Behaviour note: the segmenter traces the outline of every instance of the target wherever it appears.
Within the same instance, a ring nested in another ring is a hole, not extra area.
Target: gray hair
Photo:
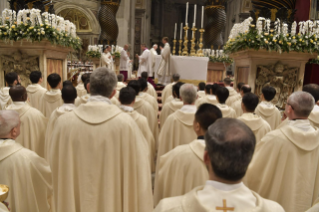
[[[0,111],[0,138],[4,138],[2,137],[5,136],[9,134],[11,130],[19,125],[20,121],[20,120],[18,112],[11,110],[6,110],[4,111]]]
[[[176,73],[174,74],[173,74],[172,78],[174,82],[176,82],[180,80],[180,75]]]
[[[197,94],[197,89],[194,85],[190,84],[185,84],[181,86],[180,91],[180,95],[182,99],[185,104],[194,104],[195,100],[196,102]]]
[[[312,111],[314,107],[315,103],[315,101],[312,95],[306,92],[301,91],[297,91],[297,92],[292,93],[288,99],[287,103],[293,108],[294,112],[297,117],[308,117]]]
[[[158,45],[156,44],[154,44],[153,47],[158,47]]]
[[[110,97],[117,84],[117,77],[115,73],[111,70],[107,68],[98,68],[92,72],[90,79],[90,92],[92,96],[96,95],[100,95],[108,98]]]

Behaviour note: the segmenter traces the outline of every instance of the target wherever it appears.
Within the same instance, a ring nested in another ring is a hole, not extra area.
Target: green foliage
[[[101,58],[101,53],[98,51],[89,51],[85,54],[89,57],[92,58]]]
[[[222,63],[226,63],[230,64],[233,63],[233,59],[228,57],[229,56],[216,57],[210,56],[209,58],[210,62],[217,63],[221,62]]]
[[[120,52],[115,52],[111,55],[114,56],[116,57],[114,58],[120,58],[121,55]]]
[[[309,64],[315,64],[319,65],[319,55],[317,58],[313,59],[312,60],[307,63]]]

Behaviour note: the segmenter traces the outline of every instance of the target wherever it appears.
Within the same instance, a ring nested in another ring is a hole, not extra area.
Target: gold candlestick
[[[173,53],[172,51],[173,55],[175,55],[176,51],[176,44],[177,40],[175,38],[173,41]]]
[[[188,32],[189,28],[187,24],[183,29],[185,30],[184,44],[184,48],[182,54],[182,56],[188,56]]]
[[[179,40],[179,56],[183,55],[182,54],[182,44],[183,40],[181,40],[183,39]]]
[[[202,48],[203,48],[203,34],[205,31],[205,29],[201,29],[199,30],[200,34],[200,39],[199,50],[197,52],[197,56],[199,57],[203,57],[204,56]]]
[[[195,39],[195,34],[197,30],[198,29],[194,27],[190,30],[192,30],[192,37],[191,44],[192,42],[191,47],[191,52],[190,56],[196,56],[196,52],[195,48],[196,44],[195,42],[196,38]]]

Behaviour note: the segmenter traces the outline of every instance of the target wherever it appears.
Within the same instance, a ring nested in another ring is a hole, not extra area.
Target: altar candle
[[[187,27],[188,23],[188,18],[189,6],[189,2],[187,2],[186,7],[186,11],[185,24]]]
[[[177,27],[177,23],[175,23],[174,37],[174,40],[176,40]]]
[[[204,16],[204,6],[202,6],[202,12],[201,23],[201,27],[203,30]]]
[[[197,6],[195,3],[194,12],[194,28],[196,25],[196,18],[197,10]]]
[[[180,34],[180,40],[182,40],[183,30],[183,23],[181,23]]]

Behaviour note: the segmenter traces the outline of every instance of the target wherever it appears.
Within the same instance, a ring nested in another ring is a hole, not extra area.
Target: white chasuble
[[[143,55],[139,56],[139,64],[138,73],[138,77],[140,77],[143,72],[147,72],[149,77],[151,77],[153,76],[152,65],[152,60],[150,51],[147,49],[145,49],[142,54]]]
[[[73,104],[77,107],[81,105],[82,104],[83,104],[87,103],[89,98],[90,98],[90,94],[87,94],[83,96],[79,98],[79,97],[75,99],[75,104]]]
[[[160,123],[161,127],[163,127],[165,122],[169,115],[170,115],[176,111],[182,108],[183,106],[183,102],[179,99],[175,99],[171,101],[166,103],[165,104],[162,109],[160,115]]]
[[[12,103],[11,97],[10,97],[9,93],[10,87],[3,87],[5,88],[1,88],[0,91],[0,110],[3,110]]]
[[[278,127],[281,122],[281,114],[280,112],[275,105],[270,102],[266,102],[262,101],[257,107],[255,111],[255,113],[261,117],[266,121],[268,122],[272,130],[274,130]]]
[[[205,96],[206,95],[205,91],[201,91],[201,90],[197,92],[198,98],[201,98]]]
[[[219,104],[219,102],[216,106],[221,110],[223,117],[224,118],[236,118],[237,116],[235,110],[231,107],[227,106],[229,105],[223,104]]]
[[[128,55],[126,50],[124,49],[123,49],[120,54],[120,71],[128,71],[128,66],[130,59]]]
[[[319,106],[317,105],[315,105],[313,110],[309,116],[310,117],[308,117],[313,126],[318,127],[319,129]]]
[[[113,58],[110,52],[106,53],[102,53],[101,58],[101,67],[105,67],[113,71],[114,71],[114,67]]]
[[[162,50],[161,55],[162,59],[160,63],[159,67],[157,71],[158,76],[159,80],[159,83],[162,84],[166,85],[170,83],[172,72],[171,74],[170,67],[171,49],[169,44],[167,42]]]
[[[305,211],[309,209],[315,201],[319,194],[319,132],[318,128],[313,128],[307,120],[301,121],[290,121],[279,129],[273,131],[269,133],[257,144],[253,158],[250,164],[244,181],[247,186],[265,198],[278,202],[288,212],[296,212]]]
[[[9,212],[8,208],[2,203],[0,201],[0,212]]]
[[[157,51],[153,48],[151,48],[150,53],[151,51],[152,62],[152,66],[154,72],[155,64],[155,56],[159,55],[158,54]]]
[[[97,96],[92,96],[87,103],[82,105],[70,112],[60,116],[56,122],[50,143],[51,147],[49,159],[52,170],[54,192],[56,211],[79,212],[99,211],[108,212],[148,212],[152,210],[153,206],[150,168],[147,142],[134,120],[127,114],[121,111],[118,107],[111,104],[109,99]]]
[[[241,98],[237,100],[231,105],[231,109],[232,107],[236,113],[237,117],[239,117],[243,114],[242,105],[242,98]]]
[[[232,87],[226,87],[229,91],[229,96],[227,100],[226,99],[226,103],[228,106],[232,106],[233,103],[239,99],[241,99],[241,95],[237,93],[235,89]]]
[[[205,103],[211,104],[216,106],[218,103],[218,102],[215,95],[206,95],[201,98],[199,98],[195,101],[197,102],[195,103],[197,107],[198,107]]]
[[[77,96],[80,97],[81,97],[87,94],[87,90],[85,88],[83,83],[79,83],[76,87],[77,92]]]
[[[319,196],[318,198],[313,205],[314,206],[305,212],[318,212],[319,210]]]
[[[152,96],[157,100],[157,96],[158,98],[157,93],[154,87],[151,83],[148,82],[148,88],[147,93]]]
[[[53,89],[44,93],[40,100],[40,110],[46,118],[49,118],[54,110],[59,107],[63,105],[62,95],[60,90],[58,89]]]
[[[158,104],[157,99],[156,99],[152,96],[145,92],[140,92],[138,96],[142,99],[149,103],[153,108],[156,114],[158,113]]]
[[[27,87],[26,89],[27,93],[29,102],[31,106],[39,110],[40,110],[40,100],[42,96],[47,90],[40,85],[38,84],[33,84],[28,86]]]
[[[162,102],[163,106],[165,104],[168,97],[171,96],[172,96],[172,88],[175,83],[176,85],[176,82],[172,82],[174,83],[171,83],[165,86],[165,87],[162,92]]]

